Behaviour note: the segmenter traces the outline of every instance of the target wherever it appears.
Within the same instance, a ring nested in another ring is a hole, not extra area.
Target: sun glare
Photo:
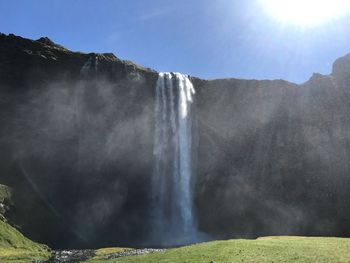
[[[316,26],[321,24],[338,18],[342,16],[350,13],[350,0],[262,0],[263,5],[267,12],[279,21],[305,27]]]

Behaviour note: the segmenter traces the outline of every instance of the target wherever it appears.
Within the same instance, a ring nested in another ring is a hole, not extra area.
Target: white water
[[[83,74],[87,74],[93,71],[97,72],[98,70],[98,64],[99,60],[98,56],[90,56],[89,58],[82,67],[80,73]]]
[[[192,208],[193,199],[192,198],[191,175],[192,170],[191,163],[191,106],[195,92],[194,88],[188,76],[178,73],[159,73],[156,89],[155,118],[154,157],[154,167],[152,187],[153,206],[152,231],[152,242],[159,245],[168,246],[172,246],[186,244],[196,242],[197,238],[196,226]]]

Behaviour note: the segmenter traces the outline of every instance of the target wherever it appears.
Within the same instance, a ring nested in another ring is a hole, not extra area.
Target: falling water
[[[192,208],[191,174],[192,170],[191,163],[191,105],[195,91],[191,82],[187,76],[179,73],[160,73],[157,83],[156,90],[155,117],[154,158],[155,162],[154,167],[152,188],[153,204],[153,215],[152,242],[165,246],[171,246],[191,243],[196,241],[196,228]]]

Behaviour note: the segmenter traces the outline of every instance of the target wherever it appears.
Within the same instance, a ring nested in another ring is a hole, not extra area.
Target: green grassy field
[[[201,262],[205,263],[234,262],[263,263],[267,262],[271,263],[284,262],[323,263],[321,262],[341,263],[350,262],[350,239],[334,238],[298,237],[288,237],[265,237],[254,240],[239,240],[217,241],[210,242],[189,246],[179,248],[169,249],[163,252],[158,252],[151,254],[123,257],[112,260],[105,260],[109,255],[114,253],[133,249],[125,248],[109,248],[99,249],[95,251],[95,256],[84,262],[95,263],[107,263],[118,262],[122,263],[131,262],[153,263],[155,262],[182,263],[186,262],[191,263]],[[14,262],[18,263],[33,262],[36,260],[45,260],[50,257],[50,253],[47,247],[33,242],[26,238],[17,230],[4,222],[0,221],[0,262]]]
[[[50,254],[47,247],[43,245],[38,244],[30,240],[25,237],[17,230],[8,224],[0,220],[0,262],[26,263],[35,261],[36,260],[44,260],[49,258]]]
[[[251,263],[278,262],[305,262],[316,263],[329,262],[333,263],[342,262],[350,262],[350,239],[332,238],[320,238],[288,237],[268,237],[255,240],[239,240],[217,241],[168,250],[164,252],[135,256],[126,257],[108,261],[100,259],[88,261],[97,263],[104,262],[140,262],[144,263],[165,262],[173,263],[184,262],[192,263],[199,262],[209,263],[228,262],[247,262]]]

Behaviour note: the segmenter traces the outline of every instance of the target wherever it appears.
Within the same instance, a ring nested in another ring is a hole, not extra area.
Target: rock
[[[46,45],[53,46],[57,45],[52,41],[52,40],[47,37],[42,37],[37,40],[35,41],[42,43]]]
[[[77,263],[88,260],[88,259],[92,258],[95,254],[94,250],[87,249],[85,250],[57,250],[53,251],[53,255],[52,258],[46,263]]]
[[[3,185],[0,184],[0,220],[7,222],[6,213],[10,208],[13,204],[12,197],[12,190],[10,187]]]
[[[336,77],[335,78],[335,79],[342,80],[349,80],[350,76],[350,54],[347,55],[336,60],[334,64],[333,63],[332,76]]]
[[[87,54],[68,50],[45,38],[35,41],[12,35],[0,34],[0,182],[14,187],[15,210],[11,216],[27,236],[53,247],[100,247],[118,244],[124,246],[143,245],[148,241],[151,198],[149,189],[153,170],[154,89],[158,76],[156,71],[117,58],[111,54]],[[252,237],[279,234],[334,236],[349,236],[350,179],[349,174],[350,152],[350,54],[337,60],[330,75],[315,74],[309,81],[300,85],[281,80],[248,80],[232,79],[204,80],[191,77],[196,91],[193,124],[194,193],[194,210],[197,217],[199,230],[217,238]],[[92,57],[86,75],[81,71]]]

